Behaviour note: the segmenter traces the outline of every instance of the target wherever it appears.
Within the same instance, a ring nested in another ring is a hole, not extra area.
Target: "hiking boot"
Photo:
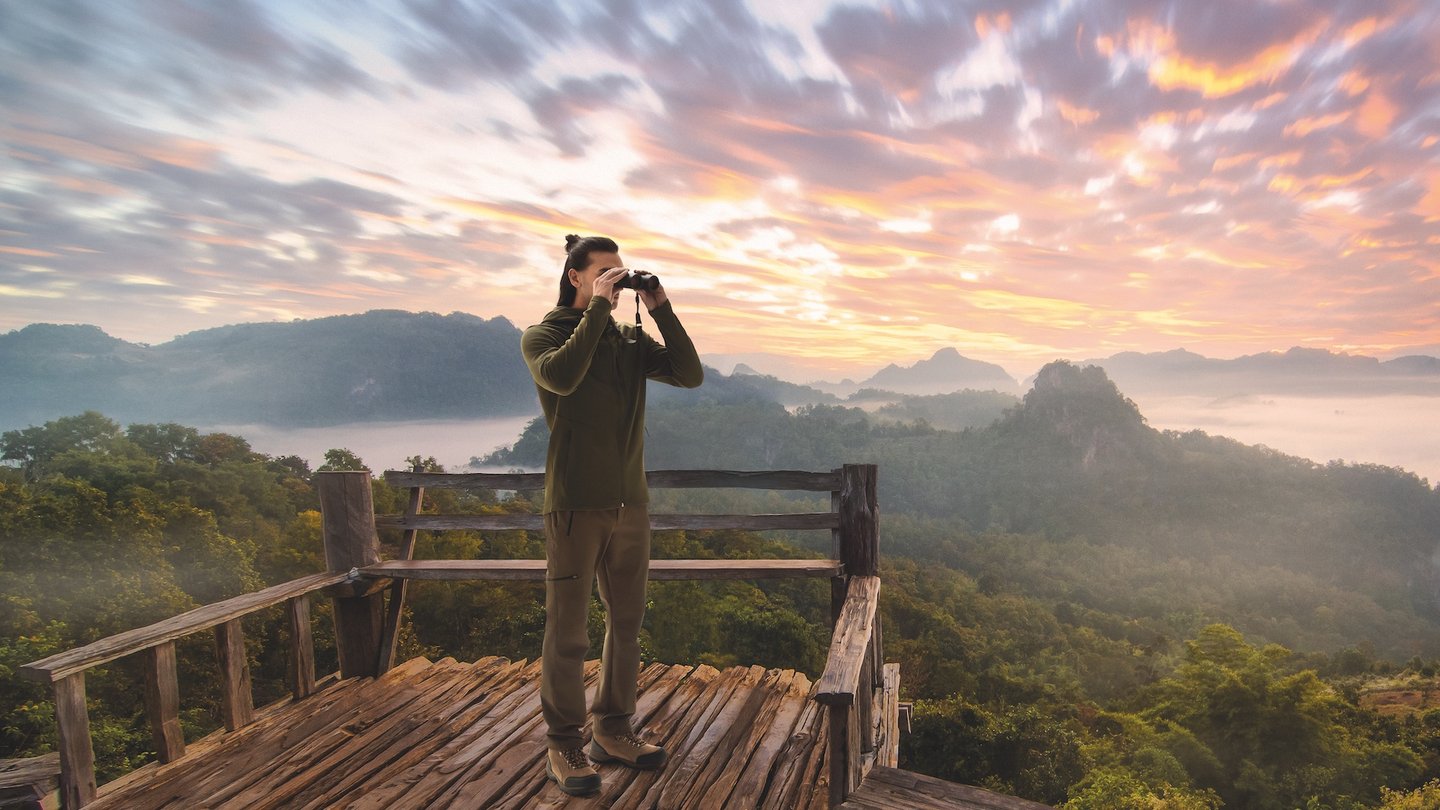
[[[555,782],[561,791],[572,796],[585,795],[598,792],[601,787],[601,777],[587,758],[583,749],[579,748],[560,750],[547,748],[546,767],[547,777]]]
[[[599,763],[616,762],[634,768],[647,770],[662,767],[666,760],[666,753],[663,747],[646,743],[631,732],[627,732],[614,736],[607,736],[597,731],[592,734],[592,740],[588,750],[590,758]]]

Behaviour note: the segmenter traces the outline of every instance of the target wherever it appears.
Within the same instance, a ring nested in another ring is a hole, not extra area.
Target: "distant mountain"
[[[1106,359],[1085,360],[1085,364],[1100,366],[1125,390],[1137,393],[1192,394],[1219,397],[1253,394],[1333,395],[1376,394],[1440,395],[1440,359],[1424,356],[1410,356],[1383,361],[1370,357],[1297,347],[1284,352],[1267,352],[1227,360],[1211,359],[1182,349],[1157,353],[1120,353]]]
[[[280,323],[243,324],[193,332],[156,346],[127,343],[93,326],[32,325],[0,337],[0,427],[19,427],[93,409],[121,421],[174,421],[204,425],[235,424],[314,426],[363,421],[510,415],[536,411],[534,388],[519,353],[520,330],[503,318],[487,320],[461,313],[446,315],[379,310],[362,314]]]
[[[863,387],[876,388],[908,394],[934,394],[947,393],[962,389],[1016,391],[1018,383],[1000,366],[963,357],[956,349],[948,347],[938,350],[930,359],[920,361],[909,367],[890,364],[859,385]]]
[[[743,364],[738,364],[730,379],[740,381],[768,395],[770,399],[788,407],[823,403],[833,404],[841,401],[834,394],[818,390],[814,387],[788,382],[771,375],[762,375]]]

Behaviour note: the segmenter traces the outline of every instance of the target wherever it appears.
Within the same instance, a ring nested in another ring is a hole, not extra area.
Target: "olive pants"
[[[629,721],[635,710],[640,654],[638,636],[645,609],[650,549],[650,521],[645,504],[602,510],[557,511],[545,514],[547,570],[546,577],[546,622],[542,653],[541,700],[549,747],[559,749],[581,747],[586,708],[582,666],[589,649],[588,620],[593,580],[598,579],[600,597],[606,609],[606,629],[599,682],[590,711],[596,728],[609,737],[632,730]]]

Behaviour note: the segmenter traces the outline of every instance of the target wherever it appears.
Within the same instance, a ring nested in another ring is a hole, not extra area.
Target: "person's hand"
[[[601,273],[592,284],[592,297],[601,297],[609,299],[613,309],[617,305],[620,290],[614,286],[616,281],[624,277],[627,272],[627,268],[621,267],[615,267]]]
[[[652,311],[668,301],[668,297],[662,285],[657,285],[654,290],[640,289],[639,294],[641,299],[648,311]]]

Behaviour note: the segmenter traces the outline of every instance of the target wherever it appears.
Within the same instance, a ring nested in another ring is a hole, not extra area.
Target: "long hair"
[[[560,279],[557,306],[573,306],[578,290],[569,280],[569,270],[574,269],[582,271],[588,267],[590,254],[594,252],[611,253],[618,253],[619,249],[615,240],[601,236],[593,236],[581,237],[574,234],[566,235],[566,258]]]

